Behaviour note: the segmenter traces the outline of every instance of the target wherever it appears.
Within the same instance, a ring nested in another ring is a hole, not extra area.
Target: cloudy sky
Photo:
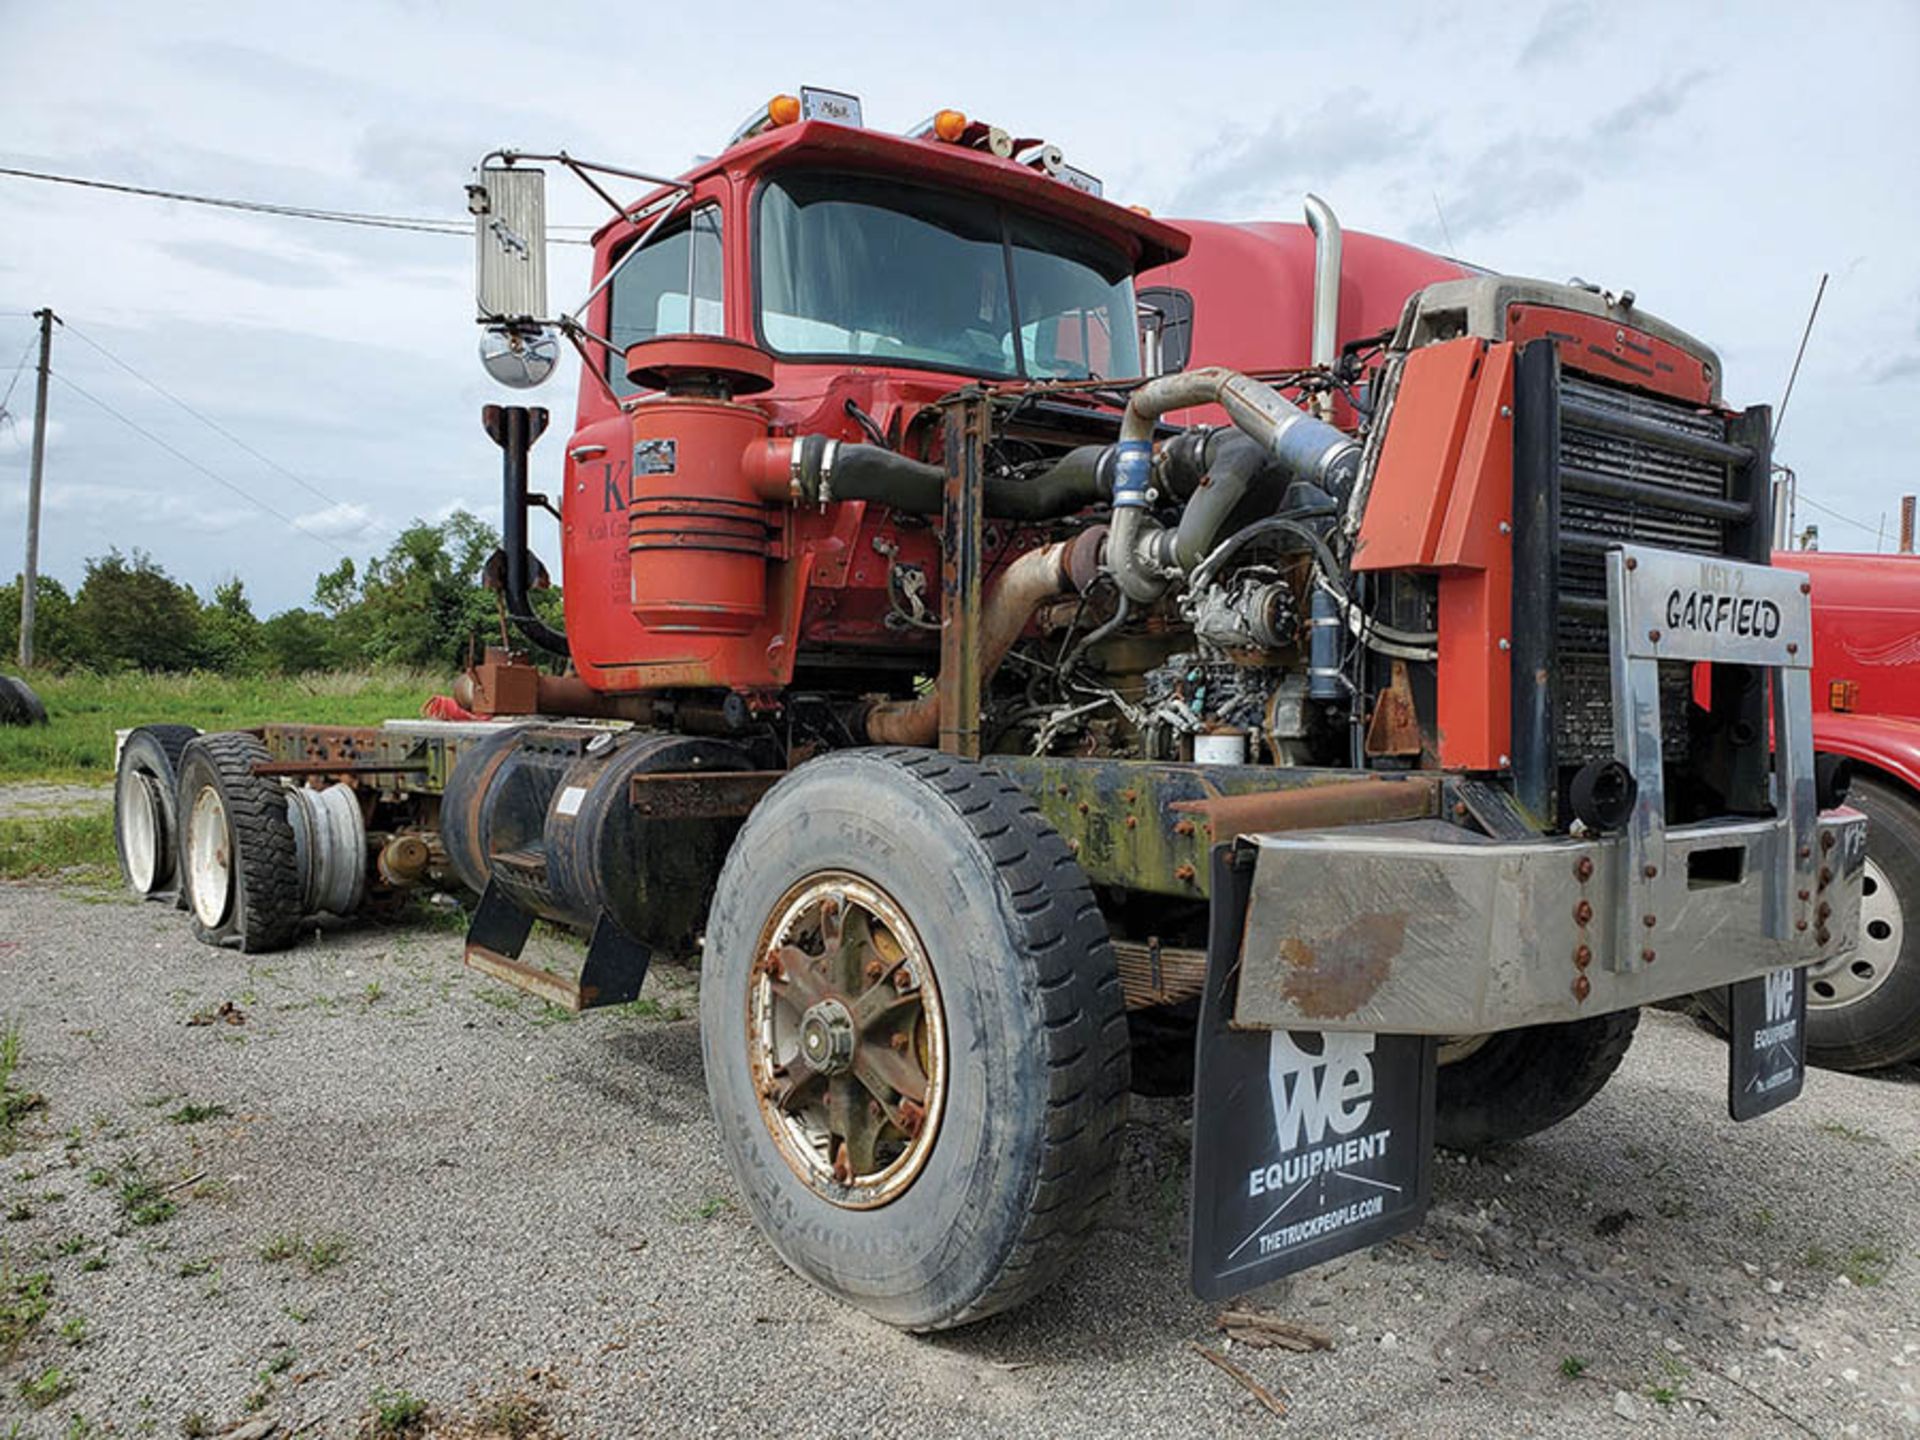
[[[1296,219],[1306,189],[1326,195],[1350,227],[1450,250],[1496,270],[1604,282],[1721,349],[1730,400],[1778,402],[1819,275],[1832,275],[1777,453],[1795,467],[1825,548],[1868,548],[1920,470],[1920,5],[1895,3],[1679,5],[1570,0],[1440,7],[1397,0],[1324,12],[1253,5],[682,5],[330,4],[323,7],[0,2],[0,165],[177,190],[344,210],[461,218],[467,168],[497,145],[569,151],[649,170],[673,170],[719,146],[744,114],[769,94],[814,82],[861,93],[869,124],[896,129],[949,105],[1055,140],[1117,198],[1168,216]],[[138,545],[198,588],[237,573],[264,611],[306,602],[319,568],[377,550],[411,517],[496,506],[498,461],[476,418],[493,392],[473,356],[468,241],[267,218],[0,178],[0,392],[33,335],[28,312],[46,303],[73,323],[56,341],[42,570],[75,583],[85,556]],[[0,567],[20,564],[31,395],[29,370],[0,420]],[[593,221],[595,201],[554,184],[556,221]],[[556,266],[555,302],[585,288],[574,250]],[[570,371],[544,390],[561,432],[572,408]],[[536,478],[551,484],[563,446],[552,436],[536,452]],[[219,434],[143,383],[114,357],[218,424]]]

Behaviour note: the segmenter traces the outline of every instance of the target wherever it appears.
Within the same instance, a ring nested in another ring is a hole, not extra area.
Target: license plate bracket
[[[1191,1283],[1200,1297],[1217,1301],[1387,1238],[1420,1223],[1430,1199],[1437,1042],[1425,1036],[1235,1029],[1231,1021],[1252,871],[1251,852],[1223,845],[1214,849],[1211,934],[1197,1045],[1192,1158]]]

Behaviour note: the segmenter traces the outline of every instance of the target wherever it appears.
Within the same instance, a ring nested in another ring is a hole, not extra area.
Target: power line
[[[0,176],[4,176],[280,217],[344,225],[471,238],[472,225],[449,219],[334,210],[313,207],[197,194],[96,179],[0,166]],[[556,237],[556,243],[583,245],[591,243],[585,240]],[[583,226],[554,226],[548,228],[584,230],[594,228]]]
[[[20,376],[24,371],[28,359],[31,355],[37,342],[37,337],[30,337],[12,374],[4,394],[0,396],[0,417],[10,417],[7,407]]]
[[[175,458],[282,523],[345,556],[349,553],[335,541],[307,529],[295,519],[280,512],[240,486],[219,475],[143,427],[60,372],[54,370],[52,377]]]
[[[285,478],[328,504],[338,503],[339,496],[328,492],[305,479],[265,454],[146,375],[74,326],[69,321],[66,326],[67,333],[72,335],[243,451]],[[0,402],[0,410],[4,410],[4,402]]]
[[[1863,522],[1803,494],[1796,496],[1797,503],[1802,503],[1831,517],[1870,533],[1880,533],[1878,527]]]

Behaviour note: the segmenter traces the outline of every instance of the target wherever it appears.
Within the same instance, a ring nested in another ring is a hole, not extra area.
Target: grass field
[[[417,715],[428,696],[447,687],[448,677],[396,670],[287,678],[193,675],[32,675],[27,677],[48,710],[49,724],[24,728],[0,727],[0,785],[33,782],[106,785],[113,780],[115,731],[155,722],[187,723],[209,730],[245,728],[277,720],[358,725]],[[99,810],[0,817],[0,878],[55,875],[85,883],[110,878],[117,867],[109,813]]]
[[[34,674],[26,677],[47,707],[49,725],[0,729],[0,782],[108,783],[114,774],[114,731],[157,722],[186,723],[208,730],[246,728],[275,720],[360,725],[417,715],[428,696],[449,686],[452,677],[397,670],[288,677],[233,677],[205,674],[169,675]]]

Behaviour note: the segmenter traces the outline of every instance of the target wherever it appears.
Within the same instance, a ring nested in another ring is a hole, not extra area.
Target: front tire
[[[716,888],[702,963],[701,1022],[709,1093],[728,1159],[756,1222],[788,1265],[827,1291],[891,1324],[919,1331],[958,1326],[1019,1305],[1057,1277],[1089,1231],[1116,1173],[1129,1082],[1127,1026],[1107,927],[1077,862],[1025,793],[990,769],[931,751],[848,751],[809,763],[776,786],[755,809],[732,847]]]
[[[253,774],[253,765],[271,758],[264,744],[250,733],[230,732],[202,736],[186,746],[181,757],[177,811],[179,827],[178,863],[183,895],[195,935],[205,943],[255,953],[283,948],[293,940],[302,916],[303,891],[285,790],[277,780]]]
[[[1436,1100],[1436,1139],[1442,1147],[1471,1153],[1522,1139],[1566,1120],[1595,1097],[1618,1068],[1637,1028],[1639,1010],[1629,1009],[1569,1023],[1528,1027],[1443,1044]]]

